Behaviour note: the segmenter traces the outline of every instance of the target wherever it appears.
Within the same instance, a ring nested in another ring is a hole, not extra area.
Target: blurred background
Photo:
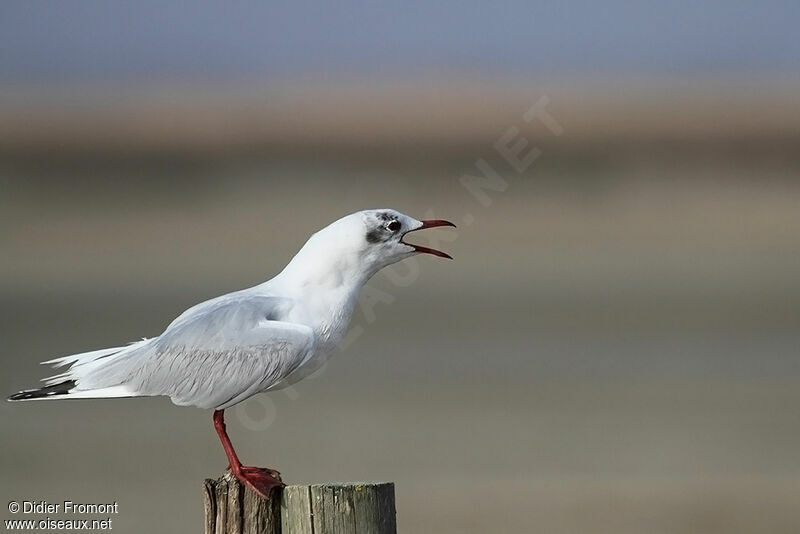
[[[799,9],[794,2],[558,2],[368,4],[346,0],[332,5],[192,2],[9,1],[0,6],[0,327],[3,395],[31,386],[47,372],[38,361],[156,335],[183,309],[201,300],[261,282],[277,273],[312,232],[345,214],[364,208],[393,207],[414,216],[451,218],[460,228],[434,235],[455,262],[423,257],[375,277],[343,351],[317,376],[288,391],[254,398],[228,416],[231,435],[246,462],[279,468],[290,483],[393,479],[397,485],[398,522],[401,532],[693,533],[800,532],[800,58]],[[176,407],[162,398],[2,405],[1,500],[118,501],[117,532],[198,532],[202,526],[201,480],[219,475],[226,464],[207,411]],[[520,174],[493,145],[512,127],[542,154]],[[475,196],[461,183],[482,157],[501,177],[506,187]],[[522,116],[535,103],[545,103],[551,126]]]

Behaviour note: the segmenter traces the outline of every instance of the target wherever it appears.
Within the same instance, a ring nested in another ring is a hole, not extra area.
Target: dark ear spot
[[[377,229],[372,229],[367,232],[366,237],[367,242],[372,243],[376,243],[382,241],[383,238],[381,228],[375,228]]]

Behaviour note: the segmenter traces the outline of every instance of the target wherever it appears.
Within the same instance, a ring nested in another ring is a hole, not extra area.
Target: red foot
[[[273,488],[285,486],[281,480],[280,473],[271,469],[247,466],[242,466],[234,450],[227,433],[224,421],[224,410],[215,410],[213,416],[214,426],[219,436],[229,462],[229,469],[236,478],[243,483],[262,496],[268,499]]]
[[[284,487],[285,485],[281,480],[279,472],[271,469],[247,466],[242,466],[238,469],[231,472],[240,481],[265,498],[269,498],[272,489],[278,487]]]

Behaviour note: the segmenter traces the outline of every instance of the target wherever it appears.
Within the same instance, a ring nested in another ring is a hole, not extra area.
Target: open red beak
[[[430,254],[449,259],[453,259],[451,256],[444,252],[424,246],[411,244],[404,241],[405,233],[401,241],[401,242],[414,248],[416,252]],[[456,225],[451,222],[444,220],[423,220],[421,227],[406,232],[406,234],[420,230],[437,227],[449,226],[450,227],[456,227]]]

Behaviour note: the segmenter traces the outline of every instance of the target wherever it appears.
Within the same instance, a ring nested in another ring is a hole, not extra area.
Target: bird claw
[[[260,495],[265,498],[269,498],[272,489],[285,487],[279,472],[272,469],[248,466],[242,466],[232,473],[237,479]]]

